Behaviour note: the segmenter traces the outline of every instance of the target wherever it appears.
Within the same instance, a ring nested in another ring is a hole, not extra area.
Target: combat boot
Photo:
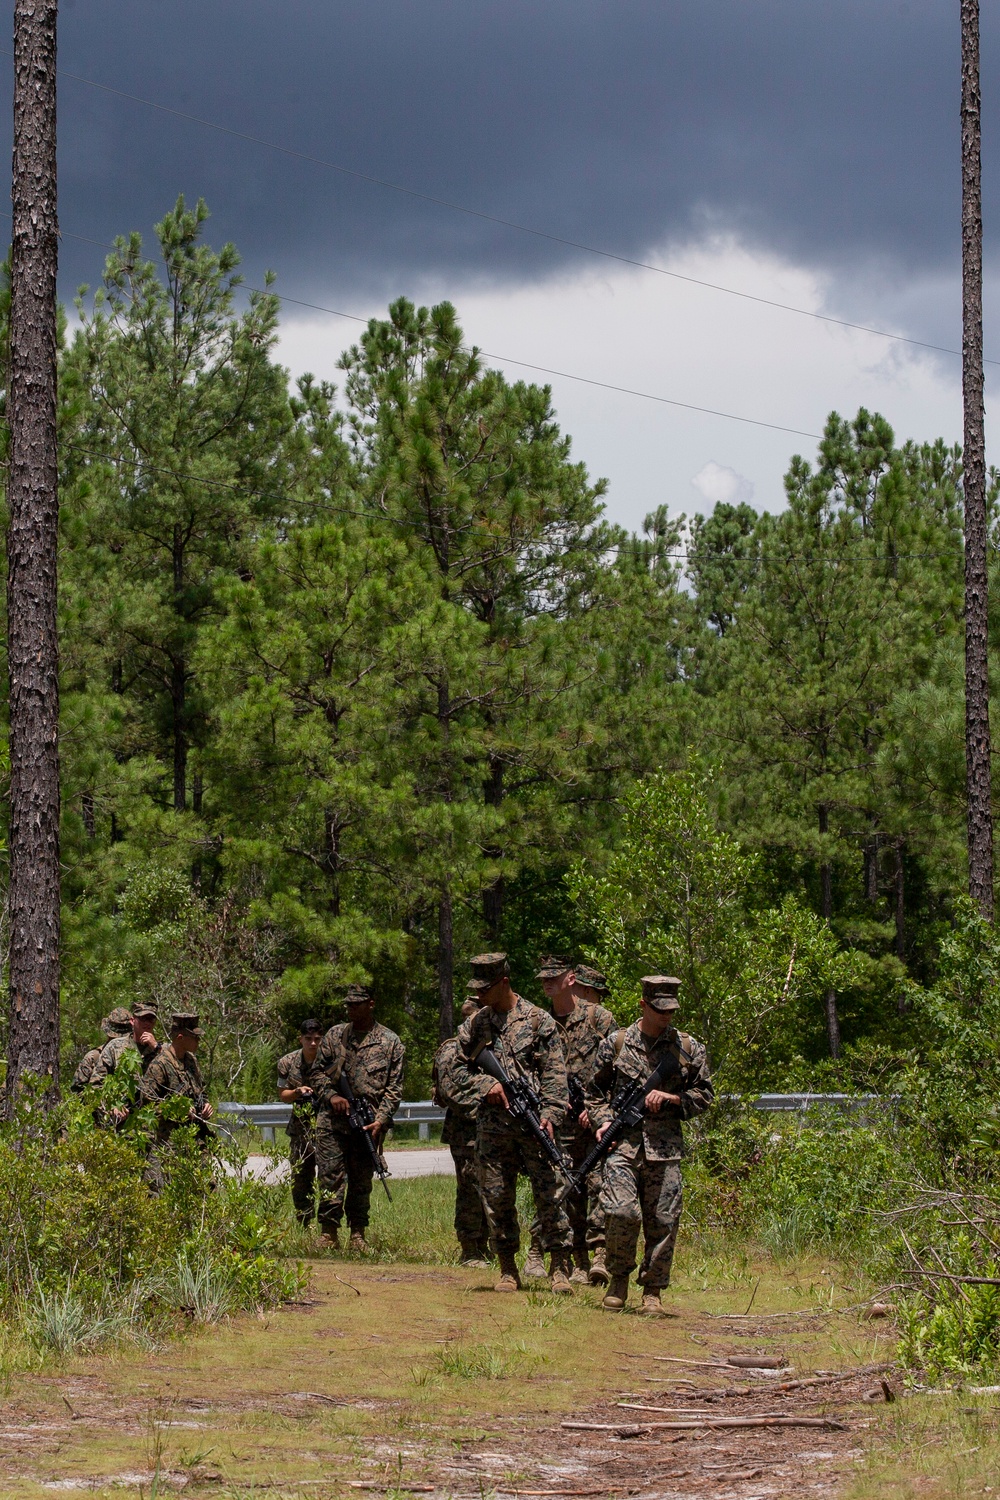
[[[324,1249],[332,1249],[336,1251],[340,1249],[339,1235],[337,1229],[324,1229],[319,1238],[319,1246]]]
[[[644,1292],[641,1307],[642,1314],[651,1317],[663,1317],[667,1315],[661,1304],[660,1288],[647,1288]]]
[[[572,1289],[570,1277],[571,1263],[570,1256],[565,1252],[553,1252],[551,1258],[551,1289],[553,1293],[560,1295],[572,1295]]]
[[[487,1252],[475,1246],[461,1245],[460,1266],[467,1268],[484,1268],[488,1266]]]
[[[606,1285],[610,1279],[606,1268],[605,1251],[603,1246],[595,1251],[590,1265],[589,1276],[590,1283],[596,1286]]]
[[[524,1269],[524,1278],[539,1280],[547,1276],[543,1253],[539,1243],[532,1239],[528,1253],[525,1260]]]
[[[614,1276],[610,1278],[610,1284],[601,1304],[605,1310],[614,1311],[622,1311],[626,1305],[628,1297],[629,1278],[625,1276]]]
[[[350,1252],[360,1254],[366,1255],[371,1253],[370,1248],[365,1238],[364,1230],[351,1230],[348,1248]]]
[[[508,1251],[500,1253],[499,1260],[501,1274],[499,1280],[495,1283],[494,1290],[501,1293],[510,1293],[520,1290],[521,1284],[515,1257],[513,1252]]]
[[[587,1253],[585,1249],[581,1251],[574,1251],[574,1257],[575,1266],[569,1278],[572,1285],[589,1285],[589,1262]]]

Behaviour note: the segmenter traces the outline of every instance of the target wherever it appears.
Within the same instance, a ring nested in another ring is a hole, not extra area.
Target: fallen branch
[[[425,1484],[400,1484],[394,1481],[349,1481],[349,1486],[361,1490],[384,1491],[400,1489],[407,1493],[433,1493],[438,1486]]]
[[[773,1375],[777,1372],[786,1370],[791,1371],[793,1367],[783,1361],[779,1362],[771,1357],[759,1356],[759,1364],[754,1356],[734,1356],[724,1361],[704,1361],[672,1356],[629,1355],[624,1357],[663,1362],[675,1363],[688,1367],[730,1371],[734,1368],[744,1369],[758,1373]]]
[[[339,1405],[344,1404],[342,1398],[334,1398],[320,1393],[309,1391],[304,1392],[298,1392],[288,1393],[291,1398],[296,1399],[312,1399],[333,1405]]]
[[[339,1276],[338,1274],[334,1273],[334,1279],[352,1291],[361,1298],[362,1292],[356,1287]]]
[[[631,1424],[604,1424],[582,1423],[567,1421],[560,1424],[562,1428],[572,1430],[614,1431],[627,1435],[635,1435],[648,1430],[693,1431],[708,1429],[733,1429],[767,1427],[797,1427],[818,1428],[829,1431],[847,1431],[847,1425],[824,1417],[783,1415],[756,1417],[715,1417],[687,1422],[651,1422]]]

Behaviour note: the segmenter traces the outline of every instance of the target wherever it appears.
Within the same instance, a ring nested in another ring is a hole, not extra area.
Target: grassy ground
[[[993,1425],[997,1398],[907,1396],[890,1405],[863,1403],[871,1378],[847,1386],[779,1396],[772,1382],[662,1360],[713,1361],[747,1351],[784,1354],[800,1374],[870,1365],[892,1357],[892,1331],[858,1316],[864,1294],[834,1262],[816,1257],[779,1263],[687,1234],[668,1305],[677,1316],[657,1322],[601,1313],[596,1291],[557,1300],[546,1289],[505,1298],[492,1293],[492,1274],[456,1268],[450,1230],[453,1183],[432,1177],[395,1183],[393,1207],[376,1194],[371,1259],[312,1258],[312,1289],[301,1306],[188,1333],[153,1354],[118,1349],[61,1364],[38,1362],[9,1374],[0,1411],[0,1497],[31,1500],[59,1491],[151,1497],[179,1491],[191,1497],[356,1496],[370,1490],[397,1497],[431,1485],[438,1495],[473,1500],[510,1493],[729,1497],[825,1495],[901,1497],[990,1493],[1000,1449]],[[615,1404],[623,1400],[736,1414],[779,1408],[837,1420],[838,1430],[616,1434],[568,1432],[559,1423],[571,1415],[611,1424],[650,1418]]]

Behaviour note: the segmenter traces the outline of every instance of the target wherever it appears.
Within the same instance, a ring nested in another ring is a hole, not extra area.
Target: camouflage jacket
[[[680,1106],[664,1106],[658,1114],[645,1113],[641,1124],[621,1139],[616,1150],[632,1157],[644,1148],[647,1161],[678,1160],[683,1153],[682,1121],[704,1112],[714,1100],[705,1047],[686,1034],[671,1028],[655,1039],[644,1036],[637,1021],[623,1031],[620,1051],[616,1057],[617,1032],[611,1033],[600,1043],[595,1072],[585,1094],[592,1125],[595,1130],[612,1119],[614,1099],[619,1089],[638,1079],[646,1079],[667,1051],[676,1065],[661,1087],[665,1092],[679,1094]]]
[[[138,1049],[132,1033],[113,1036],[101,1050],[99,1058],[92,1071],[90,1081],[92,1087],[101,1087],[108,1076],[116,1071],[118,1063],[123,1053],[130,1049],[139,1050],[142,1061],[143,1073],[147,1070],[148,1066],[161,1050],[159,1042],[150,1048]]]
[[[583,1089],[593,1076],[600,1042],[617,1029],[617,1024],[610,1012],[601,1005],[579,1000],[573,1010],[565,1017],[554,1017],[563,1048],[568,1074],[574,1075]]]
[[[200,1111],[207,1100],[198,1064],[193,1054],[187,1054],[182,1061],[177,1058],[173,1045],[169,1044],[159,1048],[142,1077],[139,1089],[139,1101],[141,1105],[152,1105],[175,1096],[185,1096],[191,1100],[194,1109]],[[166,1139],[179,1122],[160,1118],[157,1133],[159,1139]]]
[[[354,1094],[369,1101],[375,1111],[377,1123],[384,1128],[388,1126],[402,1098],[404,1050],[400,1037],[376,1021],[367,1033],[358,1037],[350,1021],[334,1026],[328,1031],[321,1044],[313,1070],[320,1107],[328,1107],[331,1099],[338,1091],[336,1086],[343,1071]],[[349,1132],[350,1126],[346,1115],[328,1110],[332,1128],[342,1133]]]
[[[300,1137],[311,1134],[315,1124],[316,1102],[315,1098],[317,1063],[306,1064],[301,1047],[282,1056],[277,1063],[277,1089],[279,1096],[282,1091],[305,1086],[314,1088],[314,1099],[294,1102],[292,1108],[292,1116],[287,1129],[288,1137]]]
[[[453,1037],[442,1043],[434,1058],[432,1073],[432,1101],[445,1109],[446,1115],[441,1139],[446,1146],[454,1141],[464,1141],[474,1134],[480,1095],[460,1057],[458,1037]]]
[[[73,1093],[83,1093],[90,1083],[94,1068],[101,1055],[103,1047],[96,1047],[86,1052],[77,1067],[70,1086]]]
[[[556,1127],[560,1126],[569,1108],[565,1058],[555,1022],[551,1015],[518,996],[515,1008],[508,1013],[499,1013],[485,1006],[463,1023],[458,1032],[459,1049],[456,1066],[465,1073],[478,1100],[482,1102],[494,1083],[492,1078],[475,1068],[474,1059],[484,1047],[491,1047],[501,1065],[511,1077],[520,1076],[532,1086],[540,1099],[541,1115]],[[501,1105],[490,1105],[491,1109],[503,1110]]]

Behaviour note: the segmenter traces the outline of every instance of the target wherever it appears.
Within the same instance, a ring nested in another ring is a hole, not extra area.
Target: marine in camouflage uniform
[[[78,1065],[71,1083],[71,1091],[75,1093],[83,1093],[90,1085],[96,1065],[109,1042],[105,1041],[95,1048],[88,1050]],[[106,1039],[131,1035],[131,1017],[126,1007],[117,1007],[101,1020],[100,1028]]]
[[[204,1144],[209,1136],[204,1124],[212,1115],[212,1108],[208,1101],[195,1053],[202,1034],[196,1013],[174,1013],[171,1022],[171,1043],[160,1048],[143,1075],[139,1087],[139,1104],[156,1107],[174,1098],[190,1099],[190,1109],[187,1119],[177,1120],[158,1110],[156,1126],[144,1177],[151,1190],[158,1193],[164,1185],[166,1165],[173,1133],[184,1124],[202,1125],[199,1133]]]
[[[124,1007],[117,1007],[108,1018],[114,1025],[114,1033],[101,1051],[90,1077],[90,1087],[101,1088],[107,1078],[115,1073],[123,1054],[130,1050],[137,1050],[140,1055],[143,1073],[159,1051],[159,1045],[152,1036],[151,1026],[137,1026],[132,1023],[150,1022],[155,1026],[156,1012],[154,1008],[141,1002],[131,1013]],[[140,1046],[136,1031],[151,1039]]]
[[[595,1072],[586,1093],[587,1109],[597,1132],[611,1121],[616,1092],[638,1079],[646,1079],[666,1054],[674,1064],[660,1090],[648,1094],[642,1123],[619,1140],[606,1159],[601,1200],[606,1216],[606,1257],[611,1283],[603,1304],[609,1311],[623,1308],[627,1300],[629,1278],[635,1268],[639,1229],[644,1233],[644,1255],[638,1278],[644,1289],[643,1312],[661,1315],[660,1291],[668,1285],[682,1205],[681,1159],[683,1154],[682,1122],[705,1111],[714,1098],[704,1045],[674,1027],[679,981],[669,976],[648,976],[642,980],[642,1014],[640,1021],[605,1038],[599,1047]]]
[[[287,1128],[292,1200],[298,1222],[304,1229],[311,1226],[316,1210],[317,1163],[315,1145],[316,1105],[315,1091],[316,1058],[323,1029],[318,1020],[311,1019],[303,1022],[300,1032],[301,1047],[279,1058],[277,1066],[277,1090],[281,1101],[292,1104],[292,1115]]]
[[[432,1073],[432,1100],[446,1111],[441,1141],[450,1148],[456,1175],[456,1195],[454,1225],[464,1265],[485,1265],[489,1254],[488,1227],[480,1186],[476,1145],[479,1096],[458,1056],[458,1038],[454,1037],[442,1043],[434,1058]],[[463,1020],[475,1014],[479,1007],[476,1001],[470,998],[463,1005],[462,1014]]]
[[[340,1222],[346,1213],[351,1250],[364,1251],[374,1168],[367,1146],[350,1125],[346,1109],[338,1108],[337,1084],[343,1072],[356,1098],[368,1100],[374,1110],[376,1127],[371,1136],[378,1150],[402,1097],[404,1050],[399,1036],[374,1019],[374,1000],[368,988],[352,985],[345,996],[350,1019],[329,1029],[321,1044],[315,1067],[319,1103],[316,1128],[316,1151],[320,1185],[319,1219],[327,1242],[336,1244]]]
[[[595,1142],[584,1107],[584,1089],[592,1077],[600,1041],[616,1029],[615,1019],[606,1008],[578,992],[577,979],[592,993],[607,992],[606,977],[588,966],[575,967],[567,957],[549,956],[543,960],[537,975],[550,1000],[566,1063],[571,1106],[557,1135],[558,1146],[575,1171]],[[605,1223],[600,1198],[603,1175],[603,1162],[590,1172],[583,1191],[571,1193],[564,1202],[572,1229],[575,1268],[570,1280],[577,1284],[604,1284],[607,1280],[605,1265]],[[541,1252],[540,1223],[537,1213],[531,1227],[531,1247],[525,1265],[525,1275],[545,1275]]]
[[[484,1005],[459,1028],[459,1069],[464,1068],[479,1100],[477,1143],[481,1186],[491,1240],[500,1262],[499,1291],[516,1291],[520,1285],[516,1256],[520,1239],[516,1205],[517,1175],[529,1177],[541,1226],[542,1245],[552,1254],[552,1286],[554,1291],[569,1292],[571,1231],[565,1208],[556,1200],[560,1182],[554,1167],[525,1126],[510,1116],[504,1104],[499,1085],[489,1076],[475,1069],[475,1058],[484,1047],[491,1047],[508,1075],[523,1077],[533,1088],[541,1101],[540,1117],[558,1131],[568,1108],[565,1060],[552,1017],[516,994],[510,987],[506,954],[483,954],[472,960],[472,985],[479,993]]]

